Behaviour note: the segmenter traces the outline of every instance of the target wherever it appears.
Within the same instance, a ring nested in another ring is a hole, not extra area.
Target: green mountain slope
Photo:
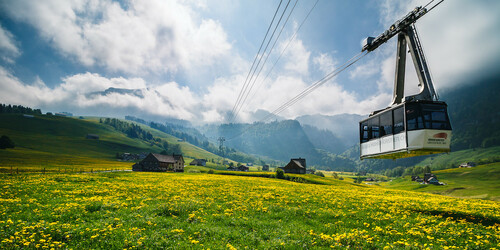
[[[149,152],[161,152],[163,149],[153,143],[139,139],[132,139],[108,125],[99,123],[99,118],[79,119],[64,117],[37,115],[33,117],[26,117],[21,114],[0,114],[0,135],[7,135],[15,144],[15,149],[0,150],[0,168],[21,167],[27,168],[56,167],[77,167],[98,169],[103,168],[131,168],[131,162],[118,162],[115,158],[117,153],[128,152],[132,153]],[[166,141],[171,145],[179,144],[185,156],[191,158],[201,158],[214,159],[218,156],[184,142],[178,142],[178,139],[143,125],[143,129],[149,132],[154,136]],[[86,139],[86,134],[94,134],[99,135],[99,140]]]
[[[474,198],[495,200],[500,202],[500,163],[494,163],[490,164],[482,165],[472,168],[458,168],[442,170],[433,172],[438,178],[442,182],[447,184],[442,186],[430,185],[424,185],[414,182],[412,182],[409,176],[392,181],[387,183],[386,187],[404,190],[409,190],[432,193],[462,198]]]

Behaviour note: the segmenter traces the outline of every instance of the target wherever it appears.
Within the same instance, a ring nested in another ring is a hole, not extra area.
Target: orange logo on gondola
[[[447,135],[448,137],[447,133],[443,133],[445,132],[442,133],[438,133],[433,135],[433,138],[438,138],[447,139]]]

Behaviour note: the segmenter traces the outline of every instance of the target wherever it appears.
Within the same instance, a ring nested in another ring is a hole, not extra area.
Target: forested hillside
[[[308,166],[315,166],[320,169],[326,169],[351,171],[355,170],[355,164],[349,159],[333,154],[330,150],[336,146],[327,142],[328,138],[336,140],[335,136],[327,131],[322,131],[315,128],[310,128],[304,129],[297,120],[287,120],[283,121],[276,121],[268,123],[240,124],[207,125],[201,128],[203,133],[209,137],[225,136],[227,146],[247,153],[264,156],[285,162],[298,157],[306,158]],[[327,137],[322,139],[323,144],[315,139],[324,134]],[[315,145],[317,142],[319,146]]]
[[[500,99],[498,95],[500,92],[500,74],[499,76],[486,78],[475,83],[443,94],[442,99],[448,103],[448,109],[453,128],[452,147],[453,151],[472,148],[498,146],[500,145]]]

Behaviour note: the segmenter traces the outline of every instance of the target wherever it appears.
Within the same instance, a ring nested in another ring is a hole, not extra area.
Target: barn
[[[160,172],[184,172],[184,160],[182,155],[175,155],[177,154],[170,155],[166,155],[150,153],[140,162],[133,165],[133,171],[137,171]]]
[[[291,159],[289,163],[284,167],[283,168],[284,172],[286,173],[301,174],[305,174],[306,172],[306,159],[301,158],[297,158],[295,159]]]

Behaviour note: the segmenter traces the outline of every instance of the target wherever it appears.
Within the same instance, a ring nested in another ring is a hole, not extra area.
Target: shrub
[[[320,171],[316,171],[315,175],[322,177],[325,177],[324,173]]]
[[[8,137],[4,135],[1,137],[0,138],[0,149],[12,148],[16,147],[15,146],[11,139]]]
[[[208,172],[208,174],[214,174],[214,170],[212,169],[211,168]]]
[[[276,178],[281,179],[285,179],[285,175],[283,170],[279,168],[277,168],[276,173]]]

